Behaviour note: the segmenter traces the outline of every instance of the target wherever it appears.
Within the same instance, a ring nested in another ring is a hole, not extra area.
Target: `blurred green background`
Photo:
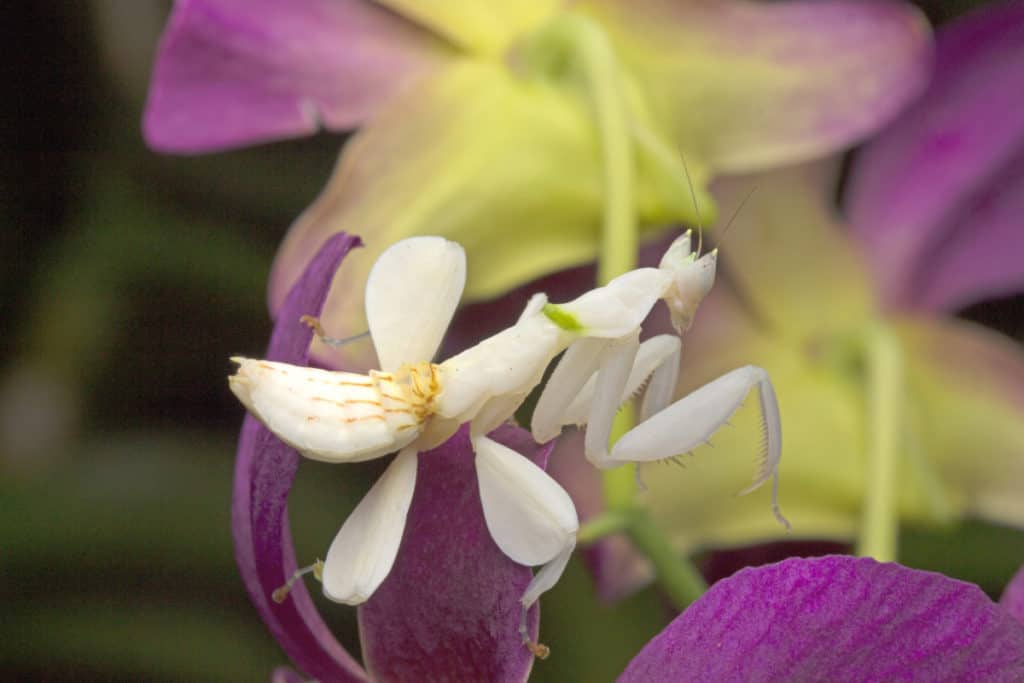
[[[270,261],[289,222],[312,200],[327,178],[343,138],[331,135],[204,157],[161,157],[144,148],[138,126],[153,50],[171,3],[157,0],[44,1],[18,4],[5,18],[15,48],[8,57],[2,159],[0,403],[0,678],[7,680],[260,681],[286,660],[249,603],[234,565],[228,521],[234,441],[243,414],[224,382],[232,353],[261,354],[270,330],[263,294]],[[534,668],[534,680],[610,680],[672,614],[652,588],[613,608],[599,605],[578,561],[544,601],[544,638],[555,654]],[[1017,532],[974,523],[945,533],[906,531],[902,561],[978,582],[995,597],[1024,557],[1024,536]],[[337,468],[304,461],[293,497],[292,520],[300,563],[316,558],[380,468],[374,463]],[[976,306],[963,314],[1024,340],[1024,308],[1021,297]],[[320,608],[350,651],[358,652],[353,609],[322,601]],[[924,3],[938,22],[975,3]]]

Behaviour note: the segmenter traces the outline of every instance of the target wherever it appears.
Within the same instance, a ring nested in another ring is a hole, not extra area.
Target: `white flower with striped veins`
[[[563,424],[588,424],[585,454],[598,468],[670,458],[706,441],[729,418],[752,388],[758,387],[764,433],[763,462],[746,494],[772,479],[772,504],[779,521],[789,526],[778,510],[777,492],[781,439],[778,409],[767,372],[752,365],[735,369],[669,406],[678,366],[679,339],[663,334],[639,344],[640,326],[658,300],[666,301],[679,334],[685,330],[714,280],[716,254],[693,254],[688,233],[672,243],[658,268],[637,268],[563,305],[549,304],[543,294],[534,295],[516,324],[438,365],[429,362],[450,322],[464,285],[465,257],[460,246],[437,237],[410,238],[390,247],[375,264],[367,283],[366,304],[369,327],[383,370],[360,376],[243,358],[230,386],[248,409],[281,438],[308,457],[333,463],[367,460],[401,449],[395,460],[349,518],[331,545],[322,574],[325,595],[353,605],[365,601],[389,573],[398,549],[416,478],[416,453],[440,445],[468,421],[487,528],[501,550],[514,561],[530,566],[543,565],[522,596],[524,640],[526,609],[559,578],[575,546],[578,521],[574,506],[563,488],[529,460],[484,436],[511,417],[557,354],[569,348],[541,396],[534,413],[533,433],[540,442],[555,437]],[[608,451],[607,445],[615,409],[649,379],[639,423]],[[429,305],[411,308],[433,285],[439,294]]]
[[[416,482],[417,454],[446,442],[466,421],[470,423],[482,505],[488,529],[502,551],[515,561],[528,566],[545,565],[527,588],[522,599],[524,610],[557,581],[574,549],[579,518],[566,491],[533,462],[485,435],[508,419],[537,382],[552,357],[566,345],[560,330],[543,316],[533,315],[517,335],[535,337],[523,365],[506,356],[493,357],[484,369],[478,365],[490,352],[464,353],[439,366],[431,361],[453,316],[465,283],[465,257],[461,246],[438,237],[416,237],[395,244],[380,256],[368,277],[365,301],[369,328],[382,370],[364,375],[323,370],[255,359],[235,358],[240,367],[228,383],[241,402],[276,435],[308,458],[328,462],[356,462],[381,457],[398,450],[398,455],[345,522],[328,550],[321,574],[325,596],[335,601],[353,605],[366,601],[387,576],[396,557]],[[485,380],[481,385],[470,382],[465,391],[450,390],[471,375]],[[497,384],[486,380],[497,370],[502,375]]]

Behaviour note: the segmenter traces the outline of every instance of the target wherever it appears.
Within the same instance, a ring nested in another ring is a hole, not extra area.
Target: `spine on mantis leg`
[[[782,442],[780,413],[776,396],[767,371],[760,367],[748,366],[760,374],[758,384],[759,400],[761,411],[761,420],[762,440],[760,457],[761,462],[753,484],[739,493],[743,495],[753,491],[765,483],[770,476],[772,480],[772,510],[775,517],[787,530],[791,530],[791,525],[781,512],[778,500],[779,477],[778,470],[781,459]]]

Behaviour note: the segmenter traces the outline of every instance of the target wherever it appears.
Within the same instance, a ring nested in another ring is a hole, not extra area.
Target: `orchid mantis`
[[[639,344],[639,327],[617,339],[584,338],[572,343],[542,392],[533,415],[532,432],[538,443],[557,437],[563,425],[587,425],[584,454],[591,463],[602,469],[629,463],[639,464],[673,458],[707,442],[730,418],[753,388],[757,387],[761,413],[762,443],[761,462],[752,484],[739,493],[747,494],[772,479],[772,511],[781,524],[790,528],[778,505],[778,467],[781,456],[781,426],[777,400],[767,372],[762,368],[750,365],[733,370],[669,405],[677,382],[681,344],[678,336],[660,335]],[[690,251],[690,232],[674,242],[661,261],[660,270],[673,274],[676,280],[665,295],[677,334],[682,335],[691,325],[697,308],[713,284],[717,259],[717,249],[701,256]],[[614,414],[622,404],[640,390],[648,382],[640,412],[641,423],[622,436],[609,451],[608,446]]]
[[[465,257],[461,247],[440,237],[416,237],[394,244],[376,262],[367,281],[365,300],[369,329],[382,369],[365,375],[323,370],[243,358],[228,384],[242,403],[276,435],[308,458],[329,462],[355,462],[399,453],[339,530],[318,573],[327,598],[349,604],[365,602],[388,575],[397,554],[416,481],[417,454],[441,444],[469,422],[484,517],[494,541],[508,557],[526,566],[542,566],[522,595],[524,641],[526,610],[559,579],[575,546],[579,518],[567,493],[537,465],[485,435],[512,417],[557,354],[569,349],[542,397],[532,429],[543,441],[556,435],[562,424],[588,422],[587,454],[600,467],[665,458],[690,449],[719,427],[753,386],[759,386],[766,427],[767,459],[755,487],[775,474],[780,450],[777,408],[764,370],[748,367],[733,372],[666,408],[675,382],[679,341],[667,335],[638,344],[640,325],[658,300],[666,300],[678,330],[685,328],[714,280],[715,253],[695,258],[688,233],[673,243],[658,268],[638,268],[563,305],[550,304],[542,293],[533,297],[515,325],[439,364],[431,362],[459,301],[465,280]],[[645,414],[653,415],[606,452],[613,412],[653,373],[645,401]]]

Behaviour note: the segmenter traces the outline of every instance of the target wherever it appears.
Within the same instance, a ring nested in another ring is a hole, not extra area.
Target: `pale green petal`
[[[921,90],[930,70],[931,34],[922,14],[908,3],[847,1],[817,2],[751,2],[747,0],[588,0],[576,6],[599,20],[611,35],[626,65],[643,85],[658,120],[686,154],[706,161],[714,172],[744,172],[813,158],[847,146],[880,127]]]
[[[703,446],[679,459],[683,467],[670,463],[644,466],[643,478],[648,488],[646,499],[657,522],[682,553],[702,547],[728,547],[763,541],[799,538],[825,538],[848,540],[856,533],[864,477],[863,456],[863,414],[856,384],[840,379],[823,359],[817,359],[795,345],[786,344],[758,331],[735,307],[726,289],[720,288],[711,294],[689,335],[684,339],[682,389],[688,392],[727,371],[750,362],[768,369],[778,396],[783,428],[783,451],[780,468],[780,506],[794,528],[789,535],[772,514],[769,486],[745,496],[738,496],[758,470],[761,434],[757,398],[749,399],[726,426],[710,439],[713,446]]]
[[[827,160],[764,173],[722,179],[712,185],[725,223],[748,194],[750,198],[740,209],[724,238],[720,229],[715,233],[720,240],[720,265],[755,310],[757,317],[773,327],[779,336],[805,338],[842,333],[864,322],[872,306],[870,286],[857,249],[846,237],[836,215],[832,200],[838,160]]]
[[[554,14],[562,3],[558,0],[502,0],[498,1],[466,0],[375,0],[380,4],[384,5],[432,30],[467,51],[478,54],[496,55],[508,47],[515,37],[538,26]]]
[[[904,522],[943,524],[972,515],[1007,524],[1024,526],[1024,351],[1001,335],[961,321],[901,321],[897,324],[906,371],[898,472],[899,515]],[[715,289],[685,340],[681,394],[743,363],[755,363],[768,369],[778,395],[783,426],[780,499],[782,511],[792,521],[794,538],[853,539],[860,523],[866,483],[866,401],[863,368],[854,355],[835,354],[807,339],[785,339],[747,315],[726,286]],[[685,470],[669,464],[645,467],[651,511],[682,552],[709,546],[730,546],[788,538],[772,517],[767,490],[735,498],[755,469],[758,440],[756,401],[748,401],[728,426],[712,438],[713,447],[702,447],[681,459]]]
[[[964,321],[952,320],[903,320],[898,328],[905,347],[912,390],[914,428],[922,451],[931,459],[951,508],[997,522],[1024,528],[1024,349],[1018,344],[995,332]]]
[[[329,335],[341,338],[367,329],[360,300],[369,268],[384,249],[400,239],[417,234],[439,235],[460,243],[466,249],[468,268],[465,296],[469,299],[488,298],[545,274],[594,259],[603,215],[601,156],[585,101],[551,84],[519,80],[497,63],[462,60],[411,88],[356,135],[346,149],[325,191],[292,227],[275,262],[270,289],[272,308],[277,308],[294,279],[327,235],[343,230],[363,236],[367,248],[353,254],[337,278],[322,319]],[[650,193],[637,197],[642,226],[653,230],[664,212]],[[637,183],[644,188],[647,179],[641,174]],[[359,344],[347,350],[350,357]]]

